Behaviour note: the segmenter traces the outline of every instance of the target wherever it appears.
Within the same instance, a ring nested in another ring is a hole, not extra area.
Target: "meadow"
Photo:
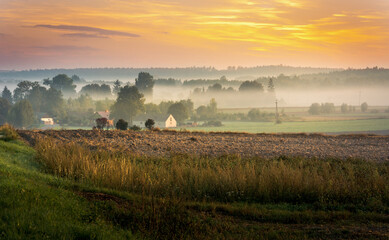
[[[74,239],[292,239],[387,239],[389,230],[389,163],[350,159],[345,161],[337,159],[311,159],[283,156],[267,159],[256,157],[242,158],[236,155],[214,156],[196,156],[178,153],[169,157],[133,155],[129,153],[99,149],[93,150],[79,144],[62,143],[49,138],[42,139],[32,148],[21,142],[13,130],[2,128],[0,146],[0,206],[7,211],[0,211],[0,238],[11,239],[41,238]]]
[[[207,131],[221,131],[238,132],[261,133],[292,133],[296,132],[307,133],[326,133],[349,132],[372,131],[378,131],[389,130],[389,119],[365,119],[361,120],[343,120],[321,121],[303,121],[283,122],[280,124],[276,124],[273,122],[222,122],[223,126],[219,127],[188,127],[187,130],[196,131],[194,130]]]

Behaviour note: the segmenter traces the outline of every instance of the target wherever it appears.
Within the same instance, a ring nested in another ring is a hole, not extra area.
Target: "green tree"
[[[12,97],[12,95],[11,91],[6,87],[8,86],[5,86],[2,92],[2,93],[1,97],[5,99],[6,99],[11,105],[13,101]]]
[[[115,101],[107,98],[103,99],[105,100],[101,100],[95,101],[95,110],[98,111],[104,111],[110,109],[111,107]]]
[[[146,72],[140,72],[137,79],[135,79],[135,85],[141,93],[143,93],[146,98],[151,98],[153,93],[153,88],[155,81],[154,83],[153,77],[152,75]]]
[[[168,110],[168,114],[172,114],[177,121],[177,122],[182,123],[187,119],[188,119],[189,115],[187,109],[183,103],[179,102],[178,102],[171,105]]]
[[[188,100],[182,100],[178,102],[182,103],[185,106],[189,115],[190,116],[191,116],[194,110],[194,104],[192,100],[190,99],[186,99]]]
[[[30,103],[26,100],[21,100],[13,105],[9,112],[8,118],[10,121],[10,123],[16,127],[27,127],[31,125],[34,121],[34,114],[33,109]]]
[[[27,96],[34,87],[38,87],[39,85],[39,83],[38,82],[22,81],[17,84],[17,88],[15,88],[14,93],[14,102],[17,102],[21,100],[26,99]]]
[[[242,83],[239,88],[239,91],[260,91],[260,92],[264,91],[264,88],[262,84],[256,81],[246,81]]]
[[[203,120],[208,119],[208,108],[206,106],[202,105],[200,106],[196,109],[196,113],[199,118],[199,119]]]
[[[144,105],[145,113],[149,115],[160,115],[161,113],[159,106],[153,103],[149,103]]]
[[[319,115],[321,111],[321,107],[319,103],[315,103],[311,104],[311,105],[308,111],[310,113],[308,114],[315,115]]]
[[[124,121],[126,120],[121,119],[120,118],[116,124],[116,129],[121,130],[127,130],[128,128],[128,122]]]
[[[331,113],[335,112],[335,107],[333,103],[325,103],[323,104],[322,102],[321,107],[321,112],[324,113],[328,114]]]
[[[85,80],[81,78],[77,75],[73,74],[75,75],[72,75],[71,80],[72,78],[73,82],[78,83],[85,82]]]
[[[56,76],[51,80],[45,79],[44,82],[45,85],[50,85],[50,87],[54,88],[60,91],[65,95],[69,95],[71,96],[76,94],[75,87],[76,89],[76,85],[73,85],[73,79],[68,76],[65,74],[60,74]]]
[[[147,119],[145,123],[145,127],[150,130],[152,130],[154,128],[155,122],[153,119]]]
[[[111,108],[111,112],[112,110],[111,116],[117,119],[125,119],[129,120],[130,125],[132,125],[132,120],[134,116],[135,116],[144,109],[144,100],[143,96],[135,86],[125,86],[119,91],[117,99],[113,106]]]
[[[272,77],[271,79],[270,77],[267,88],[268,90],[268,92],[273,93],[275,90],[275,86],[274,85]]]
[[[347,113],[348,112],[350,108],[349,107],[346,103],[343,103],[341,106],[341,112],[343,113]]]
[[[46,91],[45,96],[45,102],[44,106],[43,111],[49,114],[53,117],[57,117],[61,118],[64,114],[65,109],[64,108],[64,100],[61,91],[57,90],[53,88],[50,88]]]
[[[215,85],[209,86],[207,91],[212,92],[218,92],[222,91],[222,85],[218,83],[213,84]]]
[[[251,109],[248,113],[248,118],[252,121],[256,121],[260,120],[261,116],[260,110],[256,109]]]
[[[367,112],[368,108],[368,104],[365,102],[361,104],[361,111],[363,112]]]
[[[10,102],[6,99],[4,98],[0,98],[0,125],[6,124],[7,120],[8,113],[12,106]]]
[[[46,88],[39,85],[35,86],[29,91],[29,92],[26,98],[31,104],[33,108],[34,112],[40,112],[44,111],[44,104],[48,101],[46,98],[46,92],[47,92]]]
[[[111,89],[109,85],[105,84],[100,84],[102,85],[97,84],[93,83],[95,84],[88,84],[82,87],[81,91],[79,91],[83,94],[87,94],[91,96],[104,97],[110,97],[112,93],[111,94]]]
[[[114,83],[113,92],[116,96],[119,92],[121,87],[122,82],[117,79]]]
[[[215,115],[217,114],[217,103],[215,99],[213,97],[210,101],[210,103],[208,107],[209,107],[209,113],[214,116]]]
[[[168,112],[169,107],[173,104],[175,103],[172,101],[162,101],[161,103],[160,101],[159,108],[161,113],[163,114],[167,114]]]

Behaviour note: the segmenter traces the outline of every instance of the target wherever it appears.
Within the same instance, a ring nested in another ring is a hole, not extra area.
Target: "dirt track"
[[[266,158],[277,157],[282,155],[291,156],[302,156],[310,158],[324,158],[331,157],[345,159],[350,158],[354,158],[377,161],[389,161],[389,136],[351,135],[329,136],[314,134],[309,135],[303,134],[282,134],[278,135],[270,134],[221,133],[200,133],[178,132],[157,132],[143,131],[139,132],[125,131],[62,130],[60,131],[52,130],[34,131],[22,130],[18,130],[21,137],[33,145],[37,138],[51,137],[64,142],[73,142],[85,145],[92,149],[102,148],[108,150],[115,149],[119,149],[141,155],[146,155],[157,156],[181,153],[218,156],[228,154],[237,154],[243,156],[258,156]]]

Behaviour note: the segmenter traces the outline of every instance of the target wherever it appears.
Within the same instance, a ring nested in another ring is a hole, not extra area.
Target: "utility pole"
[[[276,124],[280,123],[279,122],[278,106],[278,101],[277,98],[275,102],[276,106],[276,115],[275,113],[276,120]]]

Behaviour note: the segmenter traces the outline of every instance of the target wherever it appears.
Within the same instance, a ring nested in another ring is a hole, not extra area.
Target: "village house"
[[[151,115],[143,114],[145,115],[140,115],[135,117],[133,120],[133,124],[142,128],[145,128],[145,123],[148,119],[152,119],[156,122],[155,123],[154,127],[162,128],[173,128],[177,127],[177,122],[173,116],[172,114],[162,115]]]
[[[109,120],[110,118],[110,111],[108,110],[104,110],[106,111],[99,111],[95,112],[96,116],[101,118],[105,118]]]
[[[40,118],[41,123],[45,125],[54,125],[54,121],[53,118],[45,117],[41,117],[43,118]]]
[[[97,118],[106,118],[107,120],[107,126],[108,128],[112,128],[114,127],[113,120],[114,119],[110,119],[110,111],[108,110],[104,110],[106,111],[99,111],[95,112],[96,119]]]

